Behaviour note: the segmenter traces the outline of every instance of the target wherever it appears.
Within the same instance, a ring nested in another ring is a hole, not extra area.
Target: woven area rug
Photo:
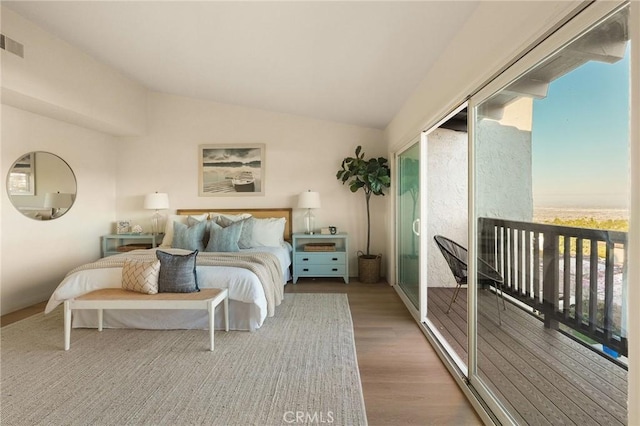
[[[63,321],[61,308],[48,315],[39,314],[1,329],[1,390],[0,421],[2,425],[123,425],[127,424],[180,425],[277,425],[308,424],[362,425],[367,423],[355,350],[352,320],[346,294],[286,294],[274,317],[266,320],[262,328],[253,333],[240,331],[215,331],[215,352],[208,351],[208,332],[203,330],[142,330],[106,329],[102,332],[92,329],[72,329],[70,351],[63,351]]]

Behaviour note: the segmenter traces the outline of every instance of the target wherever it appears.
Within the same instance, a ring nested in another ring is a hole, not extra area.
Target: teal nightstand
[[[105,257],[122,253],[128,250],[117,249],[123,247],[127,245],[138,244],[150,244],[152,248],[157,247],[163,241],[164,234],[110,234],[102,236],[102,257]]]
[[[292,238],[293,254],[293,283],[295,284],[300,277],[342,277],[345,283],[349,283],[348,260],[348,233],[338,233],[333,235],[294,233]],[[305,244],[317,244],[320,243],[330,243],[335,244],[335,251],[305,251]]]

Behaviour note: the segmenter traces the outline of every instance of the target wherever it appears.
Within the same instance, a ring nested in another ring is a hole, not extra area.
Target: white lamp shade
[[[57,209],[64,208],[70,208],[73,202],[72,194],[68,193],[62,193],[58,192],[56,193],[46,193],[44,200],[44,207]]]
[[[298,198],[298,208],[311,209],[317,209],[321,207],[320,196],[318,192],[307,191],[300,194]]]
[[[144,209],[155,209],[153,210],[168,209],[169,207],[169,201],[168,194],[164,193],[159,193],[155,193],[149,194],[145,196],[144,205]]]

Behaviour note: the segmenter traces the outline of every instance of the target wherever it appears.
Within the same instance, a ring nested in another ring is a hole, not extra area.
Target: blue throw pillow
[[[158,250],[155,254],[160,261],[160,268],[158,278],[158,293],[166,292],[171,293],[187,293],[200,291],[197,283],[196,262],[197,250],[185,255],[173,254]]]
[[[200,223],[202,222],[206,223],[205,228],[203,240],[203,250],[207,245],[209,240],[210,230],[210,221],[205,219],[206,220],[199,220],[199,219],[192,216],[188,216],[187,220],[187,224],[190,228],[191,227]]]
[[[240,249],[247,249],[252,248],[252,241],[253,229],[255,221],[254,217],[250,217],[250,218],[243,220],[243,225],[238,244]]]
[[[192,226],[188,226],[184,224],[174,221],[174,232],[172,244],[172,248],[178,248],[188,250],[197,250],[202,251],[204,248],[204,236],[207,223],[203,221],[197,223]]]
[[[210,238],[205,251],[210,252],[238,252],[239,250],[238,242],[243,226],[243,221],[235,222],[226,227],[223,227],[214,222],[211,222]]]

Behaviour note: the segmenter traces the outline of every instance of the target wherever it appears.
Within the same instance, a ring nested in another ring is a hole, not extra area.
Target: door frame
[[[395,266],[393,280],[393,286],[416,321],[420,323],[426,318],[426,295],[423,296],[422,285],[424,279],[423,274],[422,262],[419,259],[419,305],[417,309],[406,295],[399,283],[399,271],[397,258],[399,254],[397,224],[399,223],[398,212],[399,206],[397,198],[398,194],[394,187],[392,199],[394,224],[393,227],[393,257]],[[423,154],[425,146],[425,141],[423,133],[422,133],[393,153],[393,178],[396,183],[399,178],[399,163],[401,155],[416,145],[419,147],[419,180],[422,186],[423,178]],[[424,234],[422,217],[423,213],[423,188],[421,187],[419,193],[419,207],[418,211],[419,229],[420,236]],[[422,238],[419,238],[419,252],[421,257],[423,248]]]

